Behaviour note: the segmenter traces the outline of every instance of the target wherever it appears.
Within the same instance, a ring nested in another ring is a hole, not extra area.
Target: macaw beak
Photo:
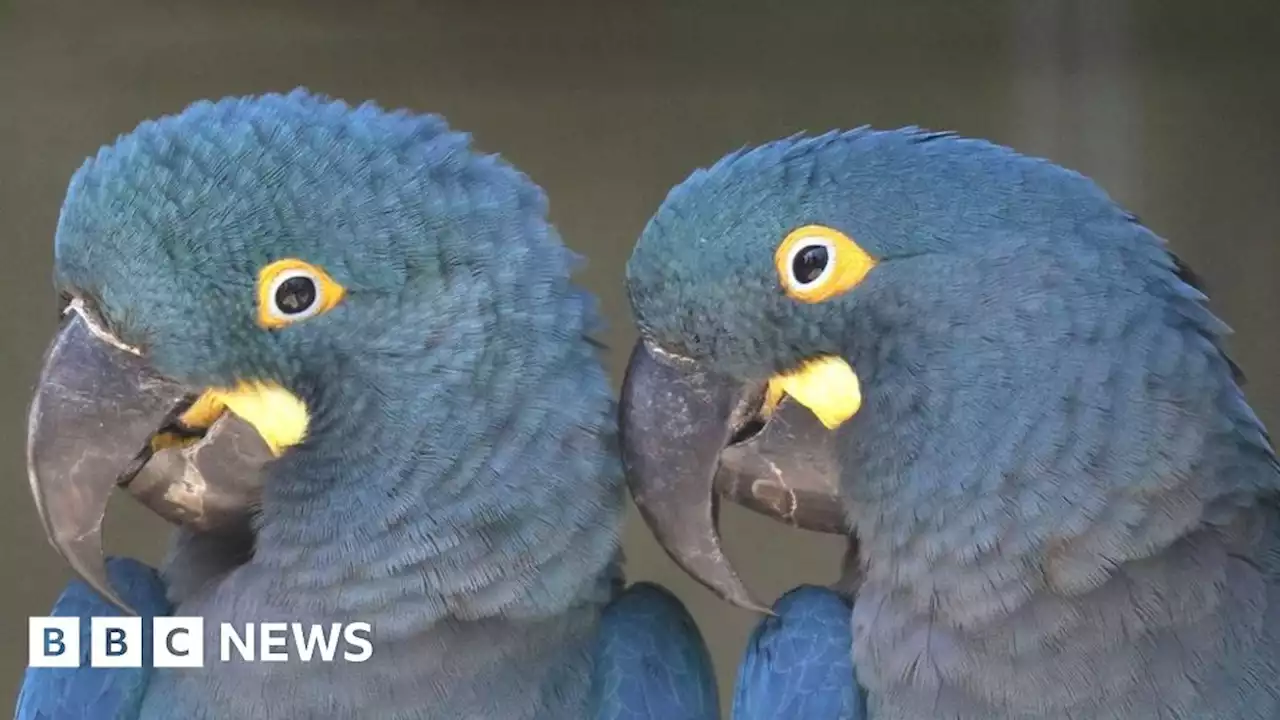
[[[102,545],[102,525],[112,490],[120,486],[168,521],[197,530],[210,530],[243,521],[257,504],[261,486],[261,469],[271,454],[252,427],[229,415],[220,418],[195,442],[179,447],[160,447],[152,441],[163,432],[174,432],[176,415],[193,399],[195,391],[156,374],[143,357],[102,339],[79,313],[70,312],[48,350],[29,414],[27,447],[28,475],[35,501],[49,541],[86,582],[123,611],[133,613],[107,581]]]
[[[755,600],[724,553],[718,527],[718,500],[722,496],[767,516],[802,529],[847,535],[851,533],[839,494],[834,435],[810,410],[787,398],[766,412],[766,383],[746,384],[705,370],[692,361],[666,353],[641,341],[633,349],[623,384],[620,425],[624,462],[632,496],[655,537],[676,563],[721,598],[739,607],[768,613],[767,606]]]

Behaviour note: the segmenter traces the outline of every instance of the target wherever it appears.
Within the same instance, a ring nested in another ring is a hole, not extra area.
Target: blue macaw
[[[53,615],[199,616],[205,621],[204,668],[154,667],[148,647],[142,668],[30,668],[17,705],[18,720],[260,718],[717,719],[715,682],[702,638],[679,600],[656,584],[623,585],[619,539],[625,495],[614,401],[597,355],[595,302],[569,282],[574,259],[546,218],[547,202],[536,184],[497,157],[478,154],[439,117],[358,107],[298,91],[196,104],[179,114],[143,124],[85,163],[72,179],[55,236],[55,280],[67,301],[65,319],[48,353],[31,411],[28,450],[33,490],[51,540],[79,574],[58,600]],[[362,662],[251,662],[219,659],[218,625],[270,622],[369,623],[371,654]],[[108,496],[119,485],[180,528],[161,571],[127,559],[102,560],[100,529]]]
[[[724,557],[715,526],[716,493],[797,525],[848,536],[851,552],[839,584],[786,597],[746,649],[733,710],[735,717],[866,717],[872,720],[1075,720],[1183,718],[1273,720],[1280,717],[1280,467],[1266,431],[1242,394],[1240,373],[1221,347],[1228,330],[1211,312],[1191,273],[1155,234],[1080,174],[987,142],[910,128],[894,131],[863,129],[779,140],[729,155],[675,187],[646,226],[627,265],[628,292],[640,334],[624,383],[623,451],[634,492],[656,534],[685,568],[730,602],[759,608]]]

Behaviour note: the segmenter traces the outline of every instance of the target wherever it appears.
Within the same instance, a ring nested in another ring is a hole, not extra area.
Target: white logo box
[[[90,631],[89,666],[94,667],[142,667],[144,635],[141,617],[90,617]],[[30,617],[29,622],[29,667],[78,667],[82,665],[81,630],[81,617]],[[152,664],[156,667],[199,667],[204,665],[204,623],[202,617],[157,617],[152,620]]]

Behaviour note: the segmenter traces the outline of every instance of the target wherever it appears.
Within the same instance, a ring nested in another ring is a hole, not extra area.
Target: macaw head
[[[130,484],[153,454],[184,447],[234,417],[240,429],[213,462],[219,481],[196,475],[145,494],[151,506],[175,521],[205,528],[285,496],[294,503],[258,532],[303,532],[285,522],[329,492],[333,502],[431,506],[505,492],[501,487],[414,487],[446,478],[502,477],[513,445],[528,454],[580,441],[575,469],[549,462],[532,468],[524,486],[505,489],[511,503],[528,502],[541,474],[596,469],[608,478],[611,403],[606,379],[584,338],[595,320],[591,299],[567,282],[573,258],[546,219],[546,199],[536,184],[495,156],[479,155],[438,117],[351,106],[301,92],[197,103],[180,114],[143,124],[86,162],[71,181],[55,236],[55,282],[66,302],[66,318],[48,353],[29,419],[30,480],[52,540],[80,573],[109,595],[102,572],[100,527],[111,488]],[[545,432],[569,433],[553,443]]]
[[[865,130],[786,139],[728,156],[675,187],[644,229],[627,267],[628,290],[641,338],[633,353],[622,398],[624,455],[634,495],[650,525],[676,561],[721,596],[746,607],[757,607],[725,558],[716,529],[716,491],[801,528],[846,533],[898,550],[925,536],[939,553],[956,538],[933,538],[933,530],[970,534],[987,547],[1003,526],[981,527],[982,518],[1013,516],[1053,529],[1089,508],[1069,506],[1071,494],[1052,487],[1091,461],[1118,484],[1146,447],[1140,430],[1117,430],[1120,415],[1100,415],[1127,392],[1145,397],[1125,418],[1173,434],[1176,422],[1151,409],[1174,398],[1187,418],[1209,410],[1211,384],[1231,382],[1228,362],[1214,344],[1224,329],[1206,310],[1161,240],[1120,209],[1094,183],[1075,173],[985,142],[911,129],[888,132]],[[1203,354],[1204,374],[1184,376],[1172,358],[1191,350]],[[1105,503],[1109,487],[1086,499]]]

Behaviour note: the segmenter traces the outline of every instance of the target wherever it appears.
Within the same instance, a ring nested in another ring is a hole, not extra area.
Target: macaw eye
[[[792,231],[780,244],[775,254],[775,263],[782,287],[789,297],[807,303],[821,302],[848,291],[858,284],[875,265],[875,260],[853,240],[838,230],[820,225],[808,225]]]
[[[272,296],[275,308],[280,314],[288,316],[297,316],[313,309],[318,298],[318,289],[314,279],[302,271],[294,271],[285,274],[276,281],[275,291]]]
[[[330,310],[340,302],[345,294],[345,289],[319,268],[300,260],[286,259],[271,263],[259,272],[258,285],[258,325],[268,329],[276,329]]]
[[[819,283],[830,268],[829,260],[831,253],[830,243],[822,240],[798,244],[792,254],[792,259],[789,265],[791,272],[791,282],[798,287],[806,287]]]

